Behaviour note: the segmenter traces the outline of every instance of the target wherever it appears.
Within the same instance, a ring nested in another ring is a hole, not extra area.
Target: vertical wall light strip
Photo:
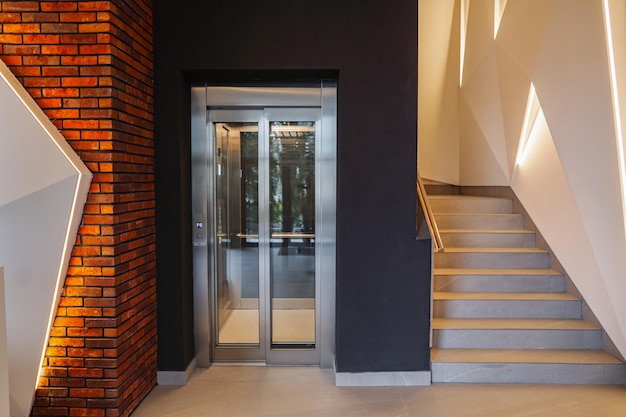
[[[622,210],[624,218],[624,223],[626,226],[626,164],[624,152],[624,143],[621,119],[620,103],[618,89],[617,76],[611,19],[609,0],[603,0],[603,11],[605,23],[605,31],[609,64],[610,77],[613,107],[615,131],[618,153],[618,157],[620,176],[622,203]],[[626,233],[626,229],[623,231]]]
[[[469,6],[470,0],[460,0],[460,54],[459,77],[459,85],[462,86],[463,84],[464,62],[465,56],[466,43],[467,31],[467,25],[469,10]]]
[[[537,97],[535,88],[532,82],[529,89],[528,99],[518,146],[516,160],[516,165],[520,165],[525,157],[525,150],[532,130],[540,110],[540,106]]]
[[[505,8],[508,0],[494,0],[494,40],[496,39],[504,11]]]

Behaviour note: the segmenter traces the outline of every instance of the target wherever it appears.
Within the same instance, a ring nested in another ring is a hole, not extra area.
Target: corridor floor
[[[438,417],[474,416],[479,417],[532,417],[536,416],[585,417],[626,417],[626,386],[561,385],[439,384],[423,387],[335,387],[332,371],[311,367],[214,366],[209,369],[198,369],[185,387],[157,386],[133,413],[132,417],[337,417],[401,417],[405,416]]]

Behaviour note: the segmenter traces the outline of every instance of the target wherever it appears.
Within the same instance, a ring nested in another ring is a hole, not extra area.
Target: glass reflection
[[[217,338],[218,344],[259,344],[259,299],[258,196],[258,123],[215,123],[216,168],[215,174],[216,212],[216,275],[217,313],[218,321]]]
[[[270,285],[272,324],[271,341],[273,347],[312,347],[315,343],[315,122],[291,122],[271,121],[270,126],[270,224],[271,231],[270,250]]]

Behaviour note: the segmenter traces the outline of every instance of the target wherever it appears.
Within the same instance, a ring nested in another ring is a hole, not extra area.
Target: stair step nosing
[[[431,363],[491,363],[538,364],[564,364],[581,365],[585,364],[624,365],[623,362],[611,355],[601,350],[593,349],[484,349],[444,348],[438,349],[436,348],[431,350]],[[480,358],[477,357],[476,353],[482,354]],[[455,357],[449,358],[451,352]],[[576,360],[571,360],[572,357],[576,357]],[[463,354],[467,352],[467,356]]]
[[[500,319],[496,318],[486,319],[450,318],[434,317],[432,325],[433,330],[537,330],[545,330],[549,331],[554,330],[596,331],[601,330],[598,326],[584,320],[573,320],[537,319]]]
[[[433,215],[438,216],[498,216],[502,217],[506,216],[513,217],[522,217],[522,214],[518,213],[496,213],[474,212],[441,212],[433,211]]]
[[[460,292],[438,291],[433,291],[433,301],[448,301],[452,300],[471,301],[581,301],[580,298],[570,294],[564,293],[527,292]]]
[[[435,276],[452,275],[463,275],[476,276],[489,275],[496,276],[503,275],[510,276],[539,275],[558,276],[562,276],[562,273],[552,269],[536,268],[455,268],[435,267],[433,271]]]
[[[444,252],[436,255],[457,254],[501,254],[499,253],[508,254],[517,254],[515,253],[524,254],[549,254],[549,251],[534,247],[529,248],[519,247],[514,247],[510,248],[506,247],[449,247],[445,246]]]
[[[470,228],[449,228],[445,229],[439,228],[440,234],[449,234],[453,233],[458,234],[494,234],[501,235],[505,234],[524,235],[531,235],[536,233],[530,230],[524,229],[490,229],[478,228],[474,229]]]

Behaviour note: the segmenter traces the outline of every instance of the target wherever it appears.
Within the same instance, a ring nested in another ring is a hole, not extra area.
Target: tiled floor
[[[449,416],[510,417],[556,416],[561,417],[626,417],[626,386],[560,385],[526,385],[436,384],[425,387],[335,387],[332,371],[311,367],[253,367],[215,366],[209,369],[197,370],[189,383],[183,387],[157,386],[131,417],[172,417],[176,416],[195,417],[345,417],[400,417],[404,416],[437,417]]]

